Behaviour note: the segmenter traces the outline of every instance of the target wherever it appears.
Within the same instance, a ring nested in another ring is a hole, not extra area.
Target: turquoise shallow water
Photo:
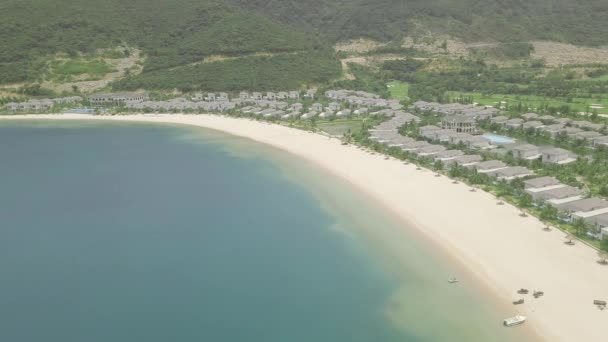
[[[2,175],[0,179],[0,341],[92,342],[161,341],[308,341],[522,341],[521,337],[498,327],[501,314],[474,291],[445,285],[446,274],[455,269],[410,236],[395,235],[399,224],[343,184],[307,164],[266,147],[210,131],[149,125],[58,123],[0,124],[0,151]]]

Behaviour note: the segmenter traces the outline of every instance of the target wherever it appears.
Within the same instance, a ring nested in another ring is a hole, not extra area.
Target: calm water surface
[[[456,269],[413,236],[396,221],[342,183],[307,164],[275,150],[245,140],[205,130],[149,125],[82,123],[21,122],[0,124],[0,341],[23,342],[239,341],[280,342],[404,341],[409,342],[454,341],[524,341],[520,332],[499,327],[503,313],[470,286],[449,286],[444,279]]]

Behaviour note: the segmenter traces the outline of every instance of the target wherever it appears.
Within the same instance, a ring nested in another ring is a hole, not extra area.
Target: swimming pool
[[[489,140],[494,143],[501,144],[510,144],[515,142],[515,140],[511,138],[506,137],[492,134],[483,134],[483,137],[487,138]]]

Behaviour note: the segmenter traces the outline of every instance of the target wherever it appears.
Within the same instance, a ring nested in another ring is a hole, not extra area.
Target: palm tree
[[[600,259],[598,262],[601,264],[605,265],[608,264],[608,253],[604,251],[600,251],[599,250],[598,255]]]

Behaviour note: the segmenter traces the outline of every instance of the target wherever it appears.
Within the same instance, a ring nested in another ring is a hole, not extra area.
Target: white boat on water
[[[459,280],[455,277],[451,277],[449,278],[448,279],[448,283],[457,283],[458,281]]]
[[[519,315],[513,317],[505,319],[503,322],[504,325],[508,327],[516,325],[522,324],[526,321],[527,317]]]

